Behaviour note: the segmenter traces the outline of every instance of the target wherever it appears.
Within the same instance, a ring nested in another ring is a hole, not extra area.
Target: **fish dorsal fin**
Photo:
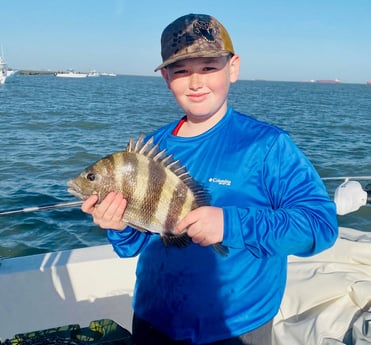
[[[133,146],[134,148],[135,144],[133,137],[130,137],[130,139],[126,148],[127,153],[128,152],[132,152],[133,150]]]
[[[180,161],[174,159],[172,154],[167,155],[166,150],[160,150],[159,144],[154,144],[154,138],[150,137],[146,142],[144,135],[141,135],[136,142],[132,136],[130,139],[126,149],[127,152],[140,154],[156,161],[160,164],[174,173],[187,187],[191,189],[195,197],[198,206],[206,206],[210,204],[210,198],[208,194],[201,185],[194,180],[188,172],[185,166],[181,165]]]
[[[154,139],[153,137],[149,138],[146,142],[144,139],[145,139],[144,135],[141,135],[137,140],[137,141],[132,137],[131,136],[127,146],[126,151],[132,153],[136,153],[152,157],[158,153],[159,149],[158,145],[154,145],[153,143]]]

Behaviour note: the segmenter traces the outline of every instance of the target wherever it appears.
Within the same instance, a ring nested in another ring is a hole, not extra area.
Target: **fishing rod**
[[[347,181],[352,180],[371,180],[371,176],[340,176],[336,177],[326,177],[320,178],[324,181],[338,181],[343,180]]]
[[[13,214],[27,213],[46,210],[50,210],[54,209],[71,207],[80,206],[82,205],[83,201],[75,201],[71,202],[67,202],[63,203],[53,204],[38,206],[22,208],[3,211],[0,211],[0,216],[15,215]]]

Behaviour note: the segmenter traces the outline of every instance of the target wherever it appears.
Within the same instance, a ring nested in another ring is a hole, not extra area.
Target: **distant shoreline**
[[[57,72],[55,71],[46,71],[28,70],[19,70],[17,73],[21,75],[53,75]]]

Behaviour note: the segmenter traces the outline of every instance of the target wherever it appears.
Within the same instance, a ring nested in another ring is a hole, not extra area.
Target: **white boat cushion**
[[[316,345],[347,344],[344,339],[353,338],[349,344],[356,345],[371,344],[371,328],[365,336],[365,322],[369,322],[369,319],[365,320],[364,312],[369,310],[371,302],[371,233],[368,233],[346,228],[340,228],[339,237],[334,246],[328,250],[315,256],[307,258],[289,257],[288,280],[285,295],[279,312],[274,321],[274,345]],[[353,337],[348,333],[353,331]],[[370,318],[371,313],[366,313]]]

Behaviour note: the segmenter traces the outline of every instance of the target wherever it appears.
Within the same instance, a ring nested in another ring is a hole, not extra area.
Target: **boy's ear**
[[[166,68],[163,68],[159,71],[161,71],[162,76],[166,83],[168,88],[170,89],[169,82],[169,77],[168,72]]]
[[[240,59],[239,55],[233,55],[230,60],[230,82],[233,83],[237,81],[238,79],[240,67]]]

